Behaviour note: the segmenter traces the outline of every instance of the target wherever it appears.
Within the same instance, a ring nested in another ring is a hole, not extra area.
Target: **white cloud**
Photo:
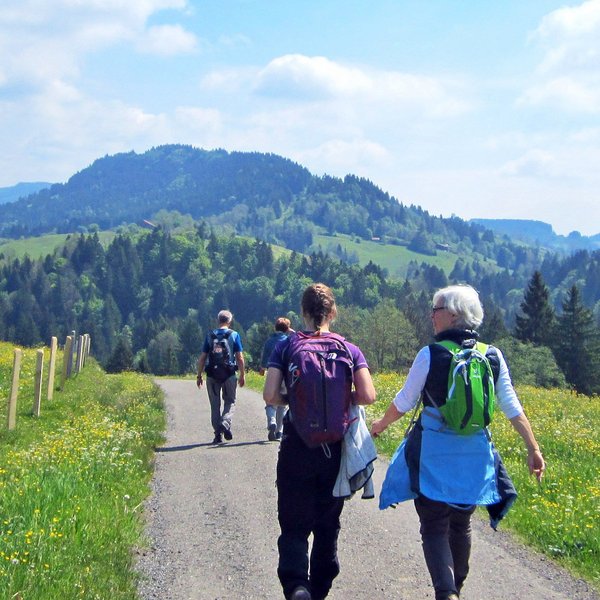
[[[574,142],[579,144],[582,143],[587,143],[600,144],[600,127],[589,127],[587,128],[581,129],[572,133],[570,139]]]
[[[259,71],[256,80],[255,89],[258,93],[280,97],[306,99],[317,99],[343,95],[352,95],[370,90],[373,86],[373,81],[366,74],[355,68],[342,66],[324,57],[311,57],[295,54],[278,57],[271,61],[266,67]]]
[[[306,166],[314,173],[325,173],[341,177],[349,173],[366,176],[371,170],[374,165],[380,166],[384,165],[389,166],[392,161],[392,157],[386,148],[380,144],[366,139],[354,139],[350,140],[332,139],[312,148],[296,152],[293,157],[297,161]]]
[[[600,61],[600,0],[589,0],[577,6],[565,7],[554,11],[545,16],[532,36],[532,40],[539,45],[545,52],[531,85],[518,100],[518,105],[531,105],[538,106],[546,104],[569,111],[595,113],[600,112],[600,76],[598,72],[598,65]]]
[[[293,54],[275,58],[262,69],[229,69],[210,73],[203,78],[202,86],[212,91],[235,92],[242,94],[253,94],[262,99],[267,98],[275,104],[285,104],[291,101],[300,104],[319,103],[321,111],[324,105],[335,105],[333,112],[360,114],[360,119],[376,113],[379,120],[384,115],[404,114],[408,111],[432,118],[454,117],[470,110],[470,102],[464,98],[466,85],[462,82],[393,71],[384,71],[341,64],[326,58]]]
[[[27,81],[32,86],[43,86],[45,82],[60,78],[74,78],[78,76],[84,59],[88,53],[124,42],[129,43],[146,51],[162,54],[172,54],[192,51],[196,45],[196,37],[178,25],[147,26],[148,19],[160,10],[167,9],[184,10],[187,6],[187,0],[137,0],[129,2],[122,0],[4,0],[0,16],[0,73],[4,73],[4,84]]]
[[[528,88],[517,102],[518,105],[536,105],[547,104],[570,111],[592,113],[600,113],[600,86],[595,82],[588,82],[572,77],[565,76],[546,81]]]
[[[504,175],[516,177],[546,177],[553,174],[555,162],[552,154],[546,150],[533,149],[517,159],[508,162],[500,169],[500,173]]]
[[[137,43],[137,48],[141,51],[146,53],[167,56],[173,56],[179,54],[184,54],[194,52],[197,48],[197,40],[196,36],[186,31],[180,25],[163,25],[149,28],[140,38]]]
[[[580,38],[582,35],[595,34],[600,27],[600,0],[589,0],[577,6],[565,7],[556,10],[544,17],[539,27],[536,31],[536,34],[542,37]]]

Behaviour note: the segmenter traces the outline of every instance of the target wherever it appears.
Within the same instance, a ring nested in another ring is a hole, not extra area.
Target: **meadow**
[[[33,259],[42,258],[49,254],[52,255],[55,250],[63,247],[68,238],[78,234],[48,234],[41,236],[18,239],[0,239],[0,254],[8,258],[17,258],[21,259],[26,255]],[[111,231],[97,232],[101,242],[105,247],[115,238],[115,232]]]
[[[350,254],[357,255],[360,266],[365,266],[370,261],[386,269],[392,278],[405,279],[407,275],[407,269],[410,262],[414,261],[418,264],[424,263],[436,266],[447,273],[451,272],[459,256],[455,251],[438,251],[434,257],[412,251],[404,246],[383,243],[375,241],[366,241],[361,239],[359,243],[351,236],[343,234],[337,234],[333,236],[322,234],[314,236],[314,245],[319,246],[324,250],[337,247],[338,244]],[[466,262],[472,262],[471,258]]]
[[[500,525],[500,529],[508,530],[525,543],[546,554],[600,590],[600,398],[579,396],[564,390],[549,390],[525,386],[517,387],[517,392],[533,427],[547,464],[547,469],[541,484],[528,474],[525,446],[506,418],[498,411],[491,426],[492,436],[519,493],[517,501]],[[369,421],[381,416],[404,382],[404,376],[393,373],[380,373],[373,376],[379,400],[367,409]],[[402,439],[409,420],[408,414],[390,427],[376,441],[380,454],[390,458]],[[257,375],[247,378],[248,383],[253,389],[262,390],[264,379]],[[484,509],[480,509],[482,519],[487,515]]]
[[[17,428],[9,433],[5,428],[5,413],[0,414],[3,424],[0,439],[0,597],[45,600],[72,598],[96,599],[136,597],[136,579],[132,551],[143,539],[142,503],[149,491],[154,446],[162,439],[164,416],[161,394],[149,378],[134,374],[106,375],[91,358],[79,374],[67,380],[64,391],[55,392],[53,400],[43,403],[40,418],[31,417],[35,350],[24,350]],[[12,363],[12,345],[0,343],[0,388],[4,397],[8,396]]]

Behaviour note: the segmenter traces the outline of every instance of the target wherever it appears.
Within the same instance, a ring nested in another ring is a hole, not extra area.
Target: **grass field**
[[[23,359],[17,428],[14,432],[0,431],[0,597],[33,600],[135,598],[137,582],[133,567],[132,549],[140,545],[143,535],[142,502],[149,492],[153,447],[161,439],[164,423],[161,394],[148,378],[132,374],[107,376],[91,359],[80,374],[66,381],[65,391],[56,393],[53,400],[42,404],[40,419],[30,416],[35,350],[26,350]],[[12,361],[12,346],[1,343],[0,348],[0,388],[6,397]]]
[[[37,237],[27,238],[16,240],[0,240],[0,253],[4,254],[7,258],[22,258],[26,255],[33,259],[42,258],[49,254],[53,253],[55,249],[61,247],[69,236],[80,235],[78,234],[50,234]],[[108,245],[115,236],[115,232],[108,231],[98,233],[100,240],[104,246]]]
[[[491,426],[493,439],[517,488],[519,498],[500,527],[511,530],[526,543],[551,557],[600,590],[600,398],[578,397],[565,390],[548,390],[525,386],[516,389],[531,422],[547,463],[547,471],[540,486],[529,474],[526,465],[526,453],[522,441],[502,414],[498,413]],[[395,374],[375,374],[374,381],[378,396],[377,403],[367,409],[369,421],[383,413],[403,383],[405,377]],[[408,415],[387,429],[376,441],[380,454],[391,457],[403,437],[408,421]],[[265,379],[254,373],[247,378],[248,386],[261,391]]]
[[[325,250],[331,246],[335,247],[339,244],[350,254],[356,254],[359,260],[359,264],[364,267],[370,260],[385,269],[391,277],[402,279],[406,278],[407,268],[410,261],[415,261],[419,264],[424,263],[434,265],[444,270],[447,274],[451,272],[458,258],[454,252],[439,251],[436,256],[429,256],[411,251],[404,246],[400,246],[389,244],[383,244],[379,242],[362,240],[359,244],[350,236],[338,233],[336,236],[314,235],[314,244],[319,245]]]

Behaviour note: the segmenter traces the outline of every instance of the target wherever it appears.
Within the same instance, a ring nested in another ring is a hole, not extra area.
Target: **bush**
[[[559,367],[550,348],[543,346],[537,346],[531,343],[522,342],[512,337],[507,337],[500,340],[497,345],[501,350],[509,366],[511,377],[515,385],[528,385],[546,388],[564,388],[568,387],[563,373]]]

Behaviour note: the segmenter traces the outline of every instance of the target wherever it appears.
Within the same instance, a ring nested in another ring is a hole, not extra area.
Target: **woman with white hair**
[[[471,286],[455,285],[441,289],[434,294],[431,315],[436,342],[421,349],[414,360],[404,385],[381,418],[373,422],[371,432],[377,437],[393,422],[422,403],[422,412],[390,463],[380,498],[380,508],[384,509],[399,502],[413,499],[419,518],[424,556],[434,587],[436,600],[457,600],[468,572],[471,543],[471,516],[478,504],[488,507],[491,525],[494,529],[516,499],[516,492],[492,443],[486,426],[468,435],[460,434],[445,423],[442,410],[448,395],[449,372],[454,353],[449,348],[461,349],[482,348],[492,370],[497,404],[522,438],[528,450],[527,462],[530,473],[541,479],[545,466],[540,449],[512,385],[508,368],[501,352],[492,346],[477,345],[477,330],[483,320],[483,309],[477,293]]]

